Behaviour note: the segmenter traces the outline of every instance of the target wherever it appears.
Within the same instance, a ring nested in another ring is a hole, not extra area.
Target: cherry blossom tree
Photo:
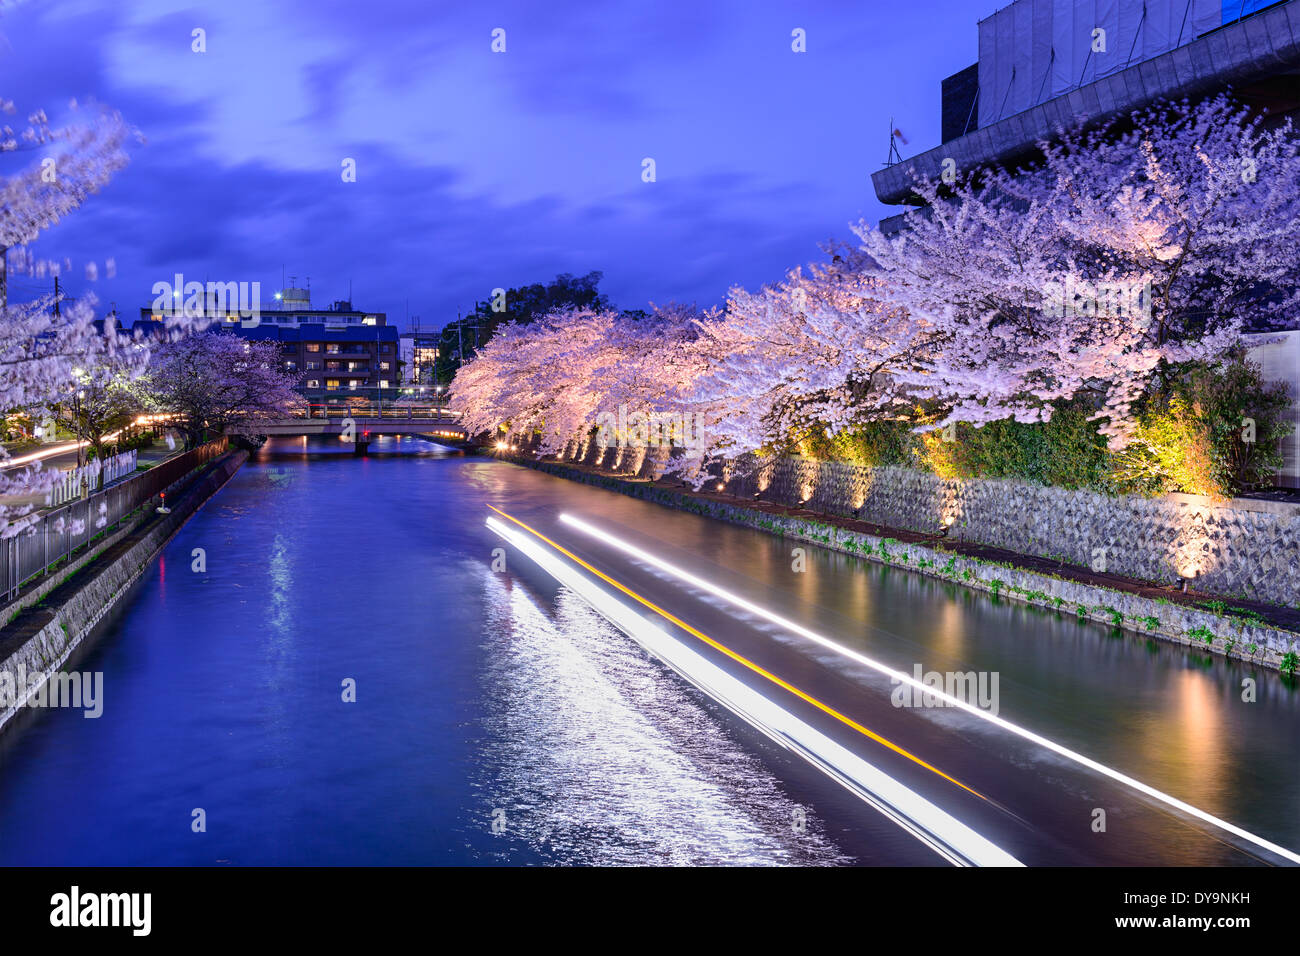
[[[535,437],[537,454],[558,454],[573,441],[582,441],[603,421],[638,419],[660,428],[669,419],[677,423],[666,431],[665,441],[683,440],[682,414],[692,399],[694,377],[705,368],[696,347],[700,321],[716,314],[672,303],[639,318],[609,310],[574,308],[557,311],[527,325],[509,323],[471,361],[460,369],[451,387],[451,400],[465,410],[463,422],[471,432],[498,434],[502,428],[520,436]],[[601,431],[600,441],[626,441],[628,436]]]
[[[1197,104],[1165,104],[1091,131],[1067,133],[1055,144],[1044,144],[1044,164],[1029,172],[986,171],[949,189],[937,181],[916,184],[928,207],[912,213],[900,234],[886,237],[863,222],[855,228],[893,302],[930,328],[934,351],[896,378],[918,398],[937,400],[949,410],[936,426],[955,421],[978,423],[1009,417],[1031,422],[1049,419],[1056,401],[1091,393],[1113,447],[1121,447],[1132,429],[1131,408],[1163,367],[1195,359],[1214,359],[1237,341],[1243,326],[1294,320],[1299,303],[1295,277],[1300,271],[1300,156],[1291,125],[1267,128],[1261,120],[1221,97]]]
[[[620,317],[616,311],[579,308],[553,312],[525,325],[513,321],[500,327],[492,340],[458,371],[449,391],[452,403],[464,408],[463,423],[470,433],[497,433],[503,426],[520,435],[537,435],[539,454],[554,454],[562,451],[570,440],[584,435],[606,398],[593,374],[596,369],[610,366],[616,359],[613,340]]]
[[[709,415],[718,449],[745,452],[764,446],[782,446],[811,429],[840,430],[868,420],[896,417],[909,409],[909,397],[896,372],[912,367],[932,350],[932,329],[889,301],[887,291],[864,254],[832,245],[830,262],[790,271],[783,281],[752,292],[733,287],[724,314],[702,322],[698,351],[708,369],[697,376],[690,399]]]
[[[248,340],[226,330],[174,335],[170,340],[154,347],[147,372],[136,380],[135,387],[143,402],[154,412],[174,414],[188,450],[211,435],[227,433],[257,434],[260,423],[284,418],[299,410],[303,400],[295,389],[297,376],[283,371],[277,342],[265,340]]]
[[[143,370],[146,353],[142,345],[137,344],[135,349],[122,349],[83,367],[74,368],[68,393],[61,404],[61,418],[69,422],[79,442],[84,442],[95,459],[102,459],[105,446],[112,435],[130,424],[141,404],[132,387],[133,380]]]
[[[0,162],[27,151],[39,154],[35,161],[0,179],[0,406],[6,413],[21,411],[39,420],[49,417],[51,406],[67,393],[76,369],[115,354],[127,345],[115,331],[105,332],[96,325],[92,298],[71,305],[50,295],[25,303],[9,302],[6,265],[11,248],[25,246],[96,192],[128,161],[124,148],[129,132],[117,113],[102,108],[78,109],[72,104],[75,121],[55,127],[42,110],[31,115],[20,133],[7,124],[0,129]],[[10,469],[0,474],[0,498],[21,498],[45,490],[57,476],[42,474],[38,465],[27,469]],[[31,507],[0,505],[0,535],[9,537],[31,526],[35,519]],[[0,99],[0,113],[13,114],[13,103]]]

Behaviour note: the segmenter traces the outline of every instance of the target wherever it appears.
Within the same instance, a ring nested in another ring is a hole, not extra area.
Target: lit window
[[[386,379],[381,379],[379,382],[379,388],[389,388],[389,381]]]
[[[310,343],[305,346],[307,352],[320,352],[320,343]]]
[[[306,383],[306,387],[311,388],[319,388],[320,384],[319,379],[309,379]]]
[[[390,363],[386,361],[380,363],[380,369],[384,371],[390,370]]]
[[[326,389],[338,389],[339,385],[339,379],[326,379]]]

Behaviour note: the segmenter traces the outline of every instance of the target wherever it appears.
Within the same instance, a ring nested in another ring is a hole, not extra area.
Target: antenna
[[[890,122],[889,153],[885,165],[889,166],[902,161],[902,157],[897,147],[896,136],[897,131],[891,115]]]

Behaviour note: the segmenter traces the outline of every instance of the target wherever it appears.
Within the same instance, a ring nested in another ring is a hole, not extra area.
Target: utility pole
[[[60,299],[59,282],[59,277],[57,274],[54,278],[54,316],[60,316],[60,307],[59,303]]]
[[[7,247],[0,247],[0,310],[7,309]]]

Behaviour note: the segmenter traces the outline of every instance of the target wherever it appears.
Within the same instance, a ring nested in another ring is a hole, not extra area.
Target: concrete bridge
[[[353,453],[360,455],[366,452],[371,441],[381,435],[416,435],[436,443],[462,449],[473,447],[465,430],[459,423],[459,413],[442,408],[424,408],[405,406],[344,409],[318,407],[311,408],[309,415],[261,423],[256,426],[257,434],[268,436],[353,435]]]

